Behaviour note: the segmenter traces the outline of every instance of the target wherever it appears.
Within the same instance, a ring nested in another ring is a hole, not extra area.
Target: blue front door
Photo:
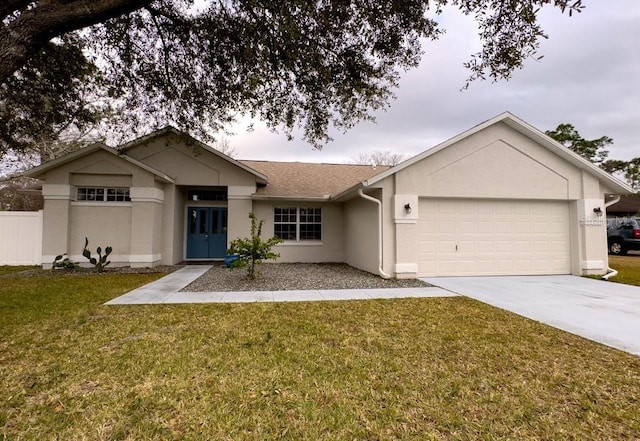
[[[189,207],[187,211],[187,245],[186,258],[193,259],[222,258],[226,255],[227,237],[226,233],[227,229],[227,208],[213,207]]]

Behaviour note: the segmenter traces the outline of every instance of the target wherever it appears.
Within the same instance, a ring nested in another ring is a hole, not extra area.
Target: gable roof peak
[[[499,123],[504,123],[514,130],[527,137],[577,167],[588,172],[603,181],[608,183],[621,194],[632,193],[633,191],[630,187],[581,156],[567,148],[546,134],[510,112],[506,111],[481,123],[433,147],[428,149],[400,164],[363,182],[362,186],[370,186],[442,150],[489,127]]]

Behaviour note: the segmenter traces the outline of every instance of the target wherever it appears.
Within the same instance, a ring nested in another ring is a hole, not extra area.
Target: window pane
[[[199,234],[207,234],[207,211],[205,210],[199,210]]]
[[[110,202],[121,201],[130,201],[129,188],[112,188],[90,187],[78,187],[77,192],[77,200],[82,201],[106,201]]]
[[[218,234],[220,233],[219,228],[219,211],[216,210],[212,210],[211,215],[211,220],[212,224],[211,229],[211,234]]]
[[[321,224],[300,224],[300,240],[321,240]]]
[[[274,224],[274,235],[284,240],[296,240],[296,224]]]
[[[190,222],[190,225],[189,230],[190,234],[195,234],[196,230],[196,226],[197,212],[196,210],[191,210],[191,214],[189,218]]]

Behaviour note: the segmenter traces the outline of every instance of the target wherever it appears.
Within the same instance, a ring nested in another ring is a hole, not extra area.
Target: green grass
[[[0,266],[0,276],[7,274],[15,273],[18,272],[38,268],[35,266],[9,266],[3,265],[5,266]]]
[[[627,256],[609,256],[609,266],[620,272],[618,275],[609,279],[611,281],[627,284],[640,286],[640,256],[636,255],[631,255]]]
[[[5,277],[0,280],[0,439],[168,440],[172,439],[269,440],[379,440],[396,439],[445,440],[630,440],[640,433],[640,359],[465,298],[215,305],[102,306],[103,302],[156,276],[107,274],[25,278]]]

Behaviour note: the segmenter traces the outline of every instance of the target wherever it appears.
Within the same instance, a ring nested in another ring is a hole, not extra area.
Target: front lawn
[[[85,439],[89,440],[190,439],[386,440],[391,439],[450,440],[500,439],[529,440],[623,440],[636,438],[640,432],[640,359],[465,298],[292,303],[120,306],[101,306],[103,302],[158,276],[109,274],[29,277],[5,276],[0,279],[0,439]]]
[[[23,271],[38,268],[35,266],[26,266],[22,265],[18,266],[2,265],[0,265],[0,276],[2,275],[14,273]]]
[[[640,286],[640,255],[616,256],[609,255],[609,266],[620,272],[618,275],[609,279],[611,281],[627,284]]]

